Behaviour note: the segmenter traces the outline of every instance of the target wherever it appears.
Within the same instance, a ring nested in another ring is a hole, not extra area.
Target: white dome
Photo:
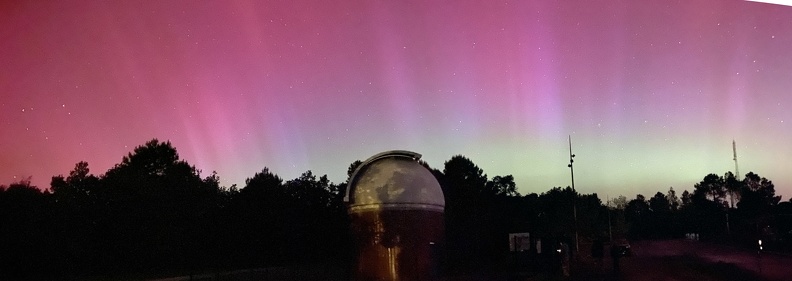
[[[442,190],[434,175],[417,161],[421,155],[413,152],[405,151],[388,151],[371,157],[360,165],[350,179],[345,200],[349,203],[349,212],[386,209],[415,209],[443,211],[444,207],[444,198]]]

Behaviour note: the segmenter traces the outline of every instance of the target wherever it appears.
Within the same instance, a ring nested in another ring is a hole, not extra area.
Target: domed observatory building
[[[442,189],[433,174],[418,162],[421,155],[413,152],[405,151],[388,151],[373,156],[362,163],[355,171],[350,178],[345,198],[358,254],[353,272],[355,280],[434,280],[439,277],[438,262],[440,255],[438,248],[442,241],[444,230],[444,210],[445,204]]]

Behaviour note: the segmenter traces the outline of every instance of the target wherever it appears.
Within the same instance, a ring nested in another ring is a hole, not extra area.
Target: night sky
[[[68,173],[78,161],[87,161],[94,174],[103,174],[134,148],[151,139],[170,140],[182,158],[208,174],[216,170],[223,186],[239,185],[265,167],[288,180],[309,169],[336,182],[345,181],[348,164],[385,150],[404,149],[419,152],[430,165],[440,169],[452,155],[464,154],[491,176],[514,174],[520,193],[543,192],[555,186],[570,186],[567,137],[571,135],[577,191],[605,196],[650,196],[659,191],[692,189],[706,174],[733,171],[732,140],[736,140],[740,174],[752,171],[773,181],[786,201],[792,190],[792,7],[743,1],[294,1],[0,1],[0,185],[32,176],[33,184],[48,188],[51,176]]]

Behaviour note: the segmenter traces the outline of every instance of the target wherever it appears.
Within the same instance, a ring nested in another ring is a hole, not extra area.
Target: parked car
[[[616,251],[618,256],[624,257],[628,257],[632,256],[632,252],[631,247],[629,243],[626,239],[617,239],[619,240],[614,240],[612,243],[612,247],[615,247],[615,251]]]

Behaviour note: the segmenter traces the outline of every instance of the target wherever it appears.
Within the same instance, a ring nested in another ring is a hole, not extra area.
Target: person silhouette
[[[598,239],[597,239],[593,242],[591,250],[591,255],[594,261],[597,270],[600,271],[602,270],[602,261],[604,254],[604,248],[602,240]]]
[[[621,256],[621,254],[619,248],[616,244],[612,244],[610,250],[610,254],[613,261],[613,269],[614,273],[618,272],[620,270],[619,265],[619,260]]]

